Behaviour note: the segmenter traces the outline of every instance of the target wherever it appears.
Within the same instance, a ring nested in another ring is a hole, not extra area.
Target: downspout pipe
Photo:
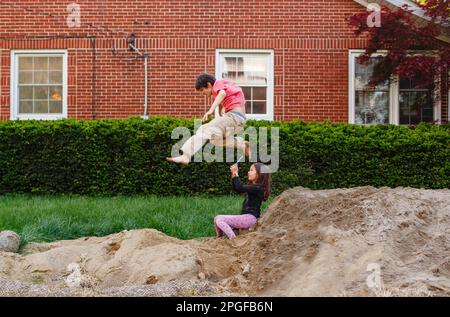
[[[148,119],[148,53],[145,52],[144,55],[144,64],[145,72],[144,70],[145,77],[144,82],[145,80],[145,85],[144,92],[145,90],[144,103],[144,112],[143,116],[140,116],[144,119]]]
[[[149,119],[148,112],[148,53],[146,52],[143,53],[138,49],[131,43],[129,43],[129,48],[134,51],[144,59],[144,86],[145,84],[144,91],[144,112],[141,118],[145,119]]]

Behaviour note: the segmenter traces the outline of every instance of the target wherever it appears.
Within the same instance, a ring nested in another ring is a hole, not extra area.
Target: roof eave
[[[352,0],[367,8],[370,3],[376,3],[380,4],[384,2],[389,5],[397,7],[401,7],[406,4],[410,6],[415,11],[411,12],[415,15],[415,21],[421,24],[427,21],[430,21],[430,17],[426,16],[425,11],[415,4],[411,2],[403,0],[373,0],[369,2],[365,0]],[[450,43],[450,28],[446,28],[445,33],[438,36],[436,38],[447,43]]]

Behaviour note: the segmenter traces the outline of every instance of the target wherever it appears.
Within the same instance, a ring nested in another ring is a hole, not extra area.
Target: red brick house
[[[258,119],[324,121],[359,123],[415,123],[419,121],[447,122],[449,118],[448,73],[439,79],[440,95],[435,97],[431,92],[415,89],[414,83],[402,81],[369,91],[365,90],[364,83],[370,73],[370,67],[363,67],[354,60],[365,46],[367,40],[356,37],[344,18],[366,9],[367,2],[363,0],[245,0],[210,1],[198,0],[101,0],[97,1],[79,0],[58,1],[46,0],[1,0],[0,8],[0,119],[119,118],[143,115],[145,111],[149,115],[202,116],[210,102],[196,92],[194,86],[195,76],[204,71],[235,81],[245,89],[248,116]],[[400,5],[407,0],[377,0],[392,5]],[[145,75],[144,60],[137,52],[147,55],[147,81]],[[129,50],[131,42],[139,51]],[[448,38],[437,40],[448,45]],[[419,9],[416,18],[421,19]]]

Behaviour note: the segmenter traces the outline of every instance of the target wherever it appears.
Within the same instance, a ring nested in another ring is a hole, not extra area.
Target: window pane
[[[44,86],[35,86],[34,89],[34,99],[41,99],[48,100],[49,96],[48,92],[49,88],[50,87]]]
[[[400,86],[399,84],[400,89],[431,89],[431,86],[419,85],[416,81],[403,78],[401,78],[400,81]]]
[[[63,66],[63,58],[61,57],[49,57],[49,69],[52,70],[56,70],[61,71]]]
[[[266,102],[253,102],[253,114],[266,114]]]
[[[400,81],[399,85],[400,89],[411,89],[411,81],[409,79],[401,78]]]
[[[238,57],[234,56],[223,56],[222,58],[223,70],[222,77],[229,80],[234,81],[238,84],[267,84],[267,80],[268,72],[267,66],[268,56],[265,54],[254,54],[252,57],[251,55]]]
[[[243,70],[250,73],[253,72],[266,73],[267,71],[267,55],[254,55],[252,56],[245,56],[243,59]]]
[[[31,86],[26,86],[24,87],[19,87],[19,100],[23,100],[25,99],[32,100],[33,98],[33,87]]]
[[[251,100],[251,89],[253,88],[249,87],[241,87],[243,91],[245,99],[246,100]]]
[[[33,57],[19,57],[19,71],[28,70],[33,70]]]
[[[251,106],[251,101],[247,101],[245,104],[245,108],[246,114],[250,114],[252,113]]]
[[[34,104],[34,113],[48,113],[48,101],[35,101]]]
[[[19,84],[32,84],[33,82],[33,72],[31,71],[20,71],[19,74]]]
[[[223,69],[222,78],[227,79],[231,81],[235,81],[236,80],[237,70],[237,64],[236,57],[224,57],[223,61],[222,59],[223,65]]]
[[[62,101],[50,101],[49,106],[49,112],[52,113],[62,113]]]
[[[400,112],[399,117],[400,124],[417,124],[420,122],[433,122],[433,110],[432,99],[430,93],[425,91],[400,91],[399,100],[399,110]]]
[[[369,80],[369,74],[355,74],[355,89],[358,90],[362,90],[366,88]]]
[[[20,101],[19,106],[19,113],[33,113],[33,101],[29,100],[31,101]]]
[[[389,90],[389,82],[387,81],[374,87],[374,88],[368,86],[368,84],[370,80],[371,74],[364,73],[362,74],[355,74],[355,89],[358,90]]]
[[[222,73],[222,78],[233,82],[236,80],[236,72],[229,71],[227,72]]]
[[[410,124],[419,124],[420,122],[420,109],[414,108],[413,111],[414,115],[411,115],[410,118]]]
[[[384,124],[389,122],[389,107],[388,92],[378,91],[374,92],[368,91],[357,91],[355,95],[355,122],[361,124],[365,124],[380,123]]]
[[[267,114],[269,105],[267,103],[268,92],[269,86],[269,77],[272,73],[272,69],[269,69],[269,65],[270,55],[263,52],[259,53],[247,52],[237,52],[236,54],[226,53],[220,53],[220,60],[222,72],[222,78],[229,80],[241,87],[246,101],[245,104],[245,110],[247,114]]]
[[[17,110],[19,114],[46,114],[51,113],[62,114],[63,110],[63,56],[54,54],[40,54],[36,53],[35,56],[27,56],[23,55],[18,57],[18,84],[16,88],[18,97]]]
[[[399,97],[399,123],[402,124],[410,124],[410,120],[409,101],[409,93],[405,92],[400,92]]]
[[[371,74],[373,72],[374,64],[376,61],[376,59],[375,58],[371,58],[370,62],[367,64],[361,64],[358,60],[358,58],[356,58],[355,61],[355,73],[358,74],[362,74],[367,73]]]
[[[48,69],[48,57],[35,57],[34,60],[34,70],[43,70],[47,71]]]
[[[364,65],[359,63],[357,57],[355,60],[355,89],[357,90],[361,90],[368,89],[367,85],[368,85],[369,81],[374,69],[374,67],[377,61],[377,58],[373,57],[375,58],[371,58],[370,62],[368,65]],[[389,89],[388,85],[388,81],[385,82],[375,87],[376,90],[387,90]]]
[[[422,111],[422,122],[427,122],[432,123],[434,121],[433,108],[423,108]]]
[[[38,71],[34,73],[34,84],[47,84],[49,83],[48,72],[49,71]]]
[[[236,66],[236,70],[240,72],[244,72],[244,58],[242,57],[237,57],[236,60],[237,65]]]
[[[238,59],[237,57],[237,64],[236,81],[239,82],[244,82],[245,80],[244,63],[244,59],[243,57],[239,57]]]
[[[50,100],[57,101],[61,101],[62,99],[62,86],[51,86],[50,89],[49,94]]]
[[[241,83],[252,84],[267,84],[267,55],[256,55],[254,56],[245,56],[243,59],[243,68],[244,74],[239,78],[237,82]]]
[[[237,61],[236,57],[225,57],[224,60],[225,60],[224,69],[225,72],[231,71],[233,72],[237,71]]]
[[[62,72],[60,71],[51,71],[50,74],[49,83],[52,84],[62,84]]]
[[[253,100],[257,100],[264,101],[268,98],[266,98],[266,94],[267,88],[265,87],[254,87],[253,90]]]

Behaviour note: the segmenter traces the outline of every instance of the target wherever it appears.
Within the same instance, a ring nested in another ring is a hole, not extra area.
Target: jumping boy
[[[233,138],[237,133],[244,129],[246,120],[245,109],[245,100],[243,92],[241,88],[226,80],[217,80],[214,76],[204,73],[198,76],[195,85],[196,90],[207,97],[214,96],[214,101],[210,108],[202,118],[202,122],[206,121],[210,115],[214,114],[215,109],[219,106],[219,112],[220,116],[199,127],[195,135],[189,138],[184,144],[181,149],[183,154],[177,157],[167,157],[166,160],[176,163],[187,165],[194,154],[199,151],[208,140],[214,145],[242,149],[247,157],[250,157],[250,148],[248,142],[239,137]],[[225,114],[221,115],[223,107]]]

